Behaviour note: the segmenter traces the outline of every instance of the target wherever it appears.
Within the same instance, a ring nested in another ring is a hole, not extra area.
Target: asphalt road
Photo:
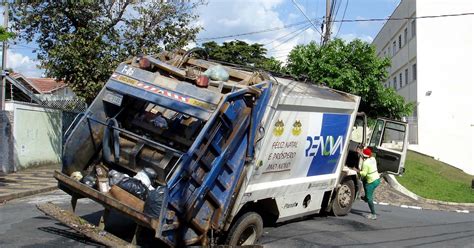
[[[265,232],[261,242],[265,247],[326,247],[330,246],[341,247],[408,247],[412,246],[421,247],[474,247],[474,214],[409,209],[387,206],[377,206],[379,217],[376,221],[367,220],[363,215],[367,214],[368,207],[362,202],[357,202],[349,216],[341,217],[316,216],[307,219],[265,228]],[[67,209],[70,197],[58,191],[35,196],[9,202],[4,205],[0,206],[0,247],[73,247],[98,246],[98,244],[84,238],[70,229],[44,215],[36,209],[35,205],[38,203],[51,201]],[[96,223],[100,216],[101,207],[91,201],[82,199],[78,201],[77,213],[92,222]],[[130,239],[133,226],[131,222],[122,218],[115,218],[116,222],[113,229],[109,230]]]

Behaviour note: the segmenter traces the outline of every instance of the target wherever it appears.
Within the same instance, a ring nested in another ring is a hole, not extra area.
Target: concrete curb
[[[33,195],[47,192],[52,191],[58,189],[58,187],[56,186],[49,186],[51,187],[46,187],[38,189],[30,190],[21,192],[17,192],[2,196],[0,196],[0,204],[16,199]]]
[[[384,175],[384,177],[390,186],[401,193],[415,200],[422,200],[426,202],[427,203],[435,204],[439,204],[455,206],[474,207],[474,203],[462,203],[448,202],[430,199],[425,198],[421,197],[410,191],[400,184],[397,180],[394,175],[388,174],[389,175]]]
[[[384,177],[388,184],[393,188],[404,195],[414,200],[419,200],[420,198],[420,197],[407,189],[403,186],[396,180],[395,176],[390,174],[385,174]]]

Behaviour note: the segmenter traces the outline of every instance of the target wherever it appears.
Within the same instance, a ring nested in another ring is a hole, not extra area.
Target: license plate
[[[122,101],[124,96],[116,93],[111,92],[107,92],[104,97],[103,100],[112,104],[119,106],[121,106]]]

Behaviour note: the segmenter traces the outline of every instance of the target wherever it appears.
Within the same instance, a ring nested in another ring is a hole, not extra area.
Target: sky
[[[201,25],[204,29],[198,34],[196,43],[191,43],[187,47],[193,47],[202,43],[213,40],[219,43],[237,39],[252,43],[259,43],[264,44],[268,55],[284,62],[291,48],[299,44],[306,44],[312,41],[320,42],[320,22],[325,14],[325,0],[286,0],[207,0],[207,4],[199,7],[197,11],[199,15],[196,24]],[[401,0],[340,0],[340,7],[336,19],[354,19],[387,18],[394,10]],[[37,46],[33,43],[21,43],[16,45],[11,44],[7,54],[7,67],[8,67],[29,77],[41,77],[44,71],[37,68],[38,62],[34,51]],[[335,23],[332,29],[332,37],[337,37],[349,41],[356,38],[371,42],[383,25],[383,22],[360,22],[356,23]],[[257,31],[268,29],[278,29],[272,31],[229,38],[208,39]],[[317,28],[313,27],[306,19],[305,15],[312,19],[318,19],[318,23],[314,23]],[[307,23],[285,28],[285,26],[306,21]],[[295,5],[295,1],[299,9]]]

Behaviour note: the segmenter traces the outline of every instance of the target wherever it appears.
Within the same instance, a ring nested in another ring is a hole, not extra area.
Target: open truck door
[[[404,166],[408,144],[408,123],[405,122],[379,118],[375,125],[368,145],[376,156],[378,171],[381,173],[388,173],[398,175],[404,174]]]
[[[353,168],[359,168],[360,161],[360,157],[358,151],[358,149],[362,148],[366,146],[367,136],[366,132],[367,127],[366,122],[367,124],[367,118],[365,113],[357,113],[356,119],[352,128],[348,149],[348,155],[346,161],[346,166]]]

